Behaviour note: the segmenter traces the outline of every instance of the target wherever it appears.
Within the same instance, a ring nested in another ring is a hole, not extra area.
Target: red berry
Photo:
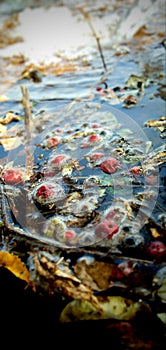
[[[101,91],[102,89],[102,87],[98,86],[96,89],[96,91]]]
[[[113,210],[111,210],[107,213],[106,218],[107,219],[112,219],[114,217],[115,213]]]
[[[7,169],[4,174],[3,177],[3,178],[6,183],[15,184],[20,182],[22,178],[21,179],[21,174],[19,170],[15,169]]]
[[[55,203],[65,198],[65,194],[63,189],[62,186],[57,183],[45,182],[35,187],[33,193],[33,198],[39,203],[43,205],[46,205],[51,203]]]
[[[80,148],[88,148],[89,147],[89,143],[82,143],[84,144],[80,145]]]
[[[92,128],[98,128],[99,126],[99,124],[95,123],[96,124],[92,124]]]
[[[147,251],[151,256],[155,257],[155,258],[164,256],[166,253],[166,247],[164,243],[158,240],[156,241],[154,241],[150,243],[147,247]]]
[[[116,172],[120,165],[120,163],[117,159],[110,157],[112,158],[109,158],[102,162],[100,165],[101,170],[102,170],[107,173],[111,173],[109,174]]]
[[[100,86],[96,88],[96,92],[100,94],[101,95],[105,95],[107,92],[107,90],[102,88],[102,86],[101,88]]]
[[[62,162],[66,157],[66,155],[58,155],[60,156],[56,156],[56,157],[52,159],[51,163],[53,164],[57,164],[57,165],[61,163],[62,163]]]
[[[104,157],[104,153],[95,153],[90,155],[90,159],[91,161],[95,161],[103,157]]]
[[[73,239],[74,237],[75,239],[76,233],[74,230],[67,230],[65,233],[65,239],[68,241]]]
[[[131,172],[135,175],[139,175],[140,171],[140,166],[135,166],[129,169],[130,173]]]
[[[113,235],[118,232],[119,228],[119,226],[113,221],[104,219],[103,221],[102,221],[96,226],[95,231],[95,235],[100,238],[103,238],[108,237],[109,239],[112,238]]]
[[[52,185],[50,184],[46,184],[48,185],[42,185],[37,189],[36,193],[36,197],[39,197],[44,199],[54,195],[54,189]]]
[[[56,137],[52,137],[47,140],[47,144],[48,148],[52,148],[57,146],[59,143],[59,139]]]
[[[98,135],[94,134],[92,135],[90,135],[88,139],[89,142],[97,142],[99,139]]]

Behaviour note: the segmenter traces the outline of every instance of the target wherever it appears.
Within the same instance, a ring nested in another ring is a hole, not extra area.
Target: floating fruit
[[[22,176],[19,170],[15,169],[7,169],[2,173],[2,177],[5,183],[10,184],[15,184],[19,183],[22,179]]]
[[[59,141],[60,143],[59,138],[55,137],[50,137],[47,141],[47,146],[48,148],[52,148],[56,147],[59,143]]]
[[[95,231],[95,235],[99,238],[106,238],[106,237],[110,239],[113,235],[119,231],[119,227],[115,222],[110,220],[105,219],[102,221],[96,226]]]
[[[32,195],[36,202],[41,203],[39,204],[45,205],[51,203],[55,203],[65,198],[66,196],[63,187],[57,183],[51,182],[47,182],[45,181],[34,188],[33,193]]]
[[[112,174],[110,173],[115,173],[117,171],[120,166],[120,162],[116,159],[112,157],[111,157],[107,159],[100,164],[100,166],[101,170],[102,170],[107,173]]]
[[[162,241],[156,240],[151,242],[147,245],[146,249],[149,255],[155,258],[159,258],[165,256],[166,254],[166,246]]]
[[[98,135],[94,134],[90,136],[89,135],[88,141],[91,142],[97,142],[99,139]]]

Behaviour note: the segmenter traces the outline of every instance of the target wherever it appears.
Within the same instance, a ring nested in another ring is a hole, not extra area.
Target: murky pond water
[[[60,315],[61,323],[90,319],[109,319],[130,321],[139,305],[131,304],[142,299],[146,307],[153,305],[153,313],[164,324],[163,308],[165,301],[166,218],[165,213],[165,62],[164,1],[111,1],[95,2],[35,1],[2,1],[0,5],[1,16],[0,44],[1,50],[0,65],[0,174],[2,202],[1,209],[1,253],[9,253],[18,256],[26,265],[32,286],[44,290],[47,295],[57,294],[58,287],[67,300],[66,307]],[[133,299],[127,306],[128,314],[115,314],[114,303],[121,311],[126,304],[125,297]],[[23,102],[23,87],[29,94],[30,101]],[[21,278],[18,265],[12,272]],[[12,269],[6,255],[5,266]],[[83,284],[86,291],[86,298],[81,288]],[[33,26],[34,38],[29,27]],[[27,113],[28,102],[31,108]],[[149,316],[147,308],[144,314]],[[77,300],[82,300],[82,307]],[[105,276],[101,277],[104,270]]]

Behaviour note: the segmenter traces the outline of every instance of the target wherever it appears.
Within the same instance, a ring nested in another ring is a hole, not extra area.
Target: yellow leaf
[[[151,228],[150,230],[152,234],[153,238],[154,236],[155,238],[160,236],[160,234],[157,230],[156,228]]]
[[[65,322],[70,322],[84,320],[94,320],[105,319],[128,320],[132,320],[138,312],[148,311],[148,307],[144,304],[144,305],[139,302],[135,302],[129,299],[124,298],[120,296],[110,296],[101,298],[96,296],[96,299],[101,307],[101,312],[98,312],[98,309],[88,300],[83,299],[81,300],[76,299],[68,303],[62,311],[60,318],[60,322],[64,323]]]
[[[19,147],[22,143],[22,141],[20,139],[16,138],[8,138],[4,139],[1,139],[0,141],[0,145],[1,143],[5,151],[9,151]]]
[[[2,135],[6,134],[6,126],[1,124],[0,125],[0,136],[4,136]]]
[[[4,125],[6,125],[12,122],[13,121],[20,121],[21,119],[20,117],[12,112],[11,113],[10,111],[6,113],[6,115],[0,118],[0,123]]]
[[[71,165],[68,165],[64,167],[62,171],[62,174],[63,176],[70,175],[72,174],[73,168],[75,166]]]
[[[5,95],[0,95],[0,102],[6,102],[9,98]]]
[[[28,284],[30,281],[30,275],[28,270],[23,262],[16,256],[10,253],[6,252],[0,252],[0,266],[3,266],[9,270],[17,277],[27,282]]]

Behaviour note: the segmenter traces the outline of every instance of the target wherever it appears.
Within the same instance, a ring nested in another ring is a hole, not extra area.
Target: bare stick
[[[21,85],[21,89],[23,98],[22,99],[22,103],[24,111],[24,122],[26,137],[26,142],[25,146],[26,154],[26,166],[31,169],[32,169],[33,165],[33,152],[31,151],[31,147],[32,129],[32,120],[31,107],[28,89],[25,86]]]
[[[92,24],[89,14],[86,12],[85,11],[82,7],[79,7],[80,12],[84,15],[84,17],[86,20],[92,32],[94,37],[95,37],[99,51],[105,71],[107,71],[107,67],[105,61],[103,53],[100,42],[100,37],[97,35],[95,30]]]

